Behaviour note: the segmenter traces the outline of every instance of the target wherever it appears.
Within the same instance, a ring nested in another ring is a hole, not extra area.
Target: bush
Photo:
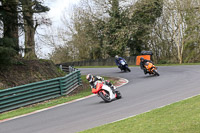
[[[169,63],[165,60],[160,60],[159,59],[158,64],[166,64]]]
[[[12,62],[12,61],[17,54],[17,50],[16,52],[14,45],[15,47],[13,39],[5,38],[0,38],[0,65],[6,65]]]

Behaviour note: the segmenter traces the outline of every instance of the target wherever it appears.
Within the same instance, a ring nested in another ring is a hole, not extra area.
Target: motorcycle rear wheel
[[[101,91],[100,93],[99,91],[99,96],[106,102],[110,102],[111,100],[109,96],[109,93],[105,91],[106,94],[105,94]]]
[[[117,94],[116,99],[120,99],[122,97],[120,92],[119,91],[115,91],[116,94],[116,96]]]

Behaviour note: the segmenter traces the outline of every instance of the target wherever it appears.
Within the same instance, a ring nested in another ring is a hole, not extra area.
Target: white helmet
[[[86,79],[90,82],[92,82],[93,76],[94,75],[88,74],[87,73]]]
[[[118,59],[120,57],[117,55],[116,54],[115,59]]]

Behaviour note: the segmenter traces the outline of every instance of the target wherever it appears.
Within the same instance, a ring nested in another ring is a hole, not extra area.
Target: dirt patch
[[[89,83],[83,82],[82,85],[77,88],[68,94],[68,96],[73,96],[79,93],[86,91],[91,90]]]
[[[55,65],[54,63],[50,61],[38,60],[20,60],[18,64],[12,65],[8,67],[6,67],[0,68],[0,89],[3,89],[17,86],[35,82],[39,81],[46,80],[58,77],[61,77],[65,75],[66,73],[59,71],[59,70]]]

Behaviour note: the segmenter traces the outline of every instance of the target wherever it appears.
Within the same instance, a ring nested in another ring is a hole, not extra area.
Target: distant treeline
[[[56,63],[94,59],[104,59],[118,55],[125,57],[132,56],[136,56],[140,54],[142,50],[149,50],[154,53],[153,58],[155,62],[177,63],[188,62],[199,62],[200,60],[200,4],[199,0],[136,0],[100,0],[81,0],[80,4],[74,8],[74,12],[70,20],[65,18],[63,22],[62,30],[59,30],[59,36],[63,43],[61,47],[56,47],[54,53],[49,57]]]

